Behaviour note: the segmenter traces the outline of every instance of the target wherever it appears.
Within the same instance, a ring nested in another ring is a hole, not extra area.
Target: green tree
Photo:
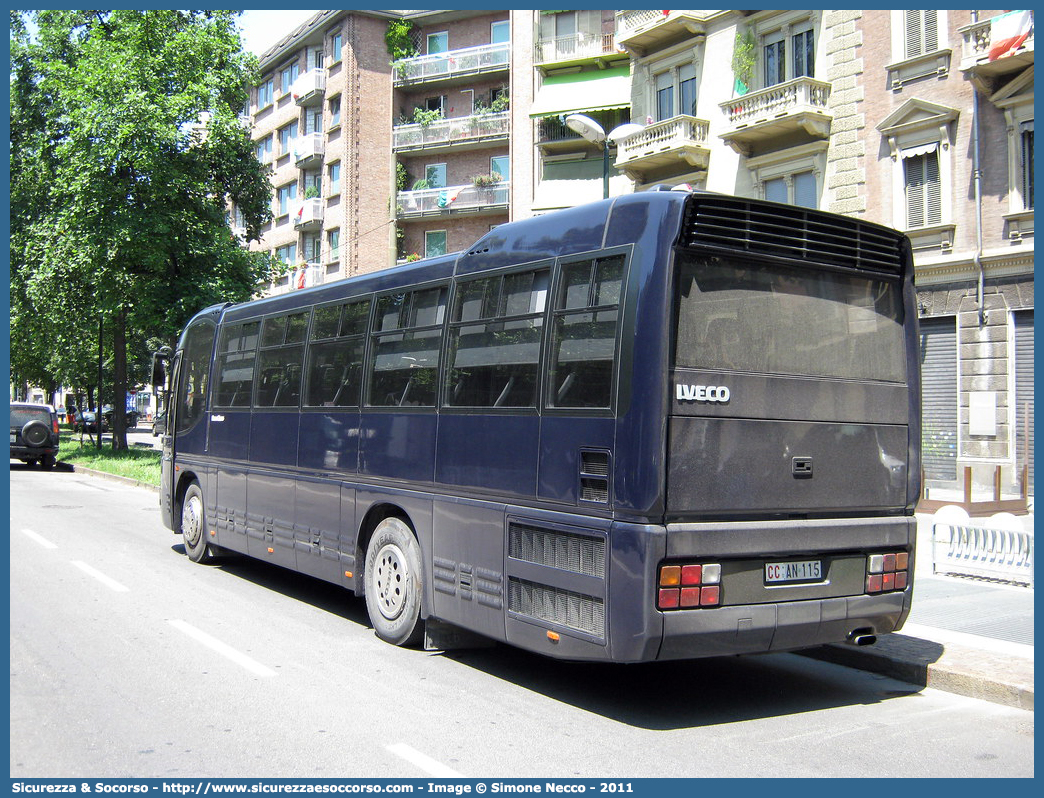
[[[148,358],[148,351],[128,351],[128,343],[143,347],[147,337],[172,341],[190,316],[210,304],[248,299],[272,272],[269,257],[246,251],[232,235],[226,217],[231,204],[243,214],[249,237],[256,240],[270,216],[271,186],[266,169],[254,156],[249,134],[238,118],[257,75],[256,59],[243,52],[232,11],[123,10],[103,11],[49,10],[28,12],[37,33],[30,37],[22,13],[11,14],[11,205],[12,359],[29,379],[41,369],[71,379],[97,351],[98,321],[108,332],[113,363],[114,447],[126,448],[123,414],[130,361],[139,365]],[[16,315],[19,328],[37,331],[32,343],[14,338]],[[43,365],[34,349],[51,354]]]

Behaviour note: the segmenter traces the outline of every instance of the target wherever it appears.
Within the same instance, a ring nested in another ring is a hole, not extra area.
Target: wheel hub
[[[406,603],[408,573],[405,562],[405,558],[397,546],[389,545],[383,547],[378,553],[374,570],[375,589],[381,614],[388,620],[393,620],[401,614]]]
[[[201,504],[200,499],[196,496],[192,496],[184,504],[182,516],[182,533],[186,540],[193,544],[199,540],[202,533],[202,521]]]

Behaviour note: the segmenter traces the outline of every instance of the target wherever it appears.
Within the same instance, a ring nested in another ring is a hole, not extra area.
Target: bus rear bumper
[[[771,651],[785,651],[844,641],[856,630],[873,630],[866,633],[878,635],[898,630],[905,617],[911,593],[906,591],[875,596],[866,595],[776,604],[760,604],[664,613],[662,643],[657,660],[688,659]]]

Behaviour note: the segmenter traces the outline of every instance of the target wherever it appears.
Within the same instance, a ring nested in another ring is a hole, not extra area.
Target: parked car
[[[86,410],[77,412],[73,420],[73,428],[74,432],[86,431],[89,432],[97,432],[96,415],[96,411],[90,410]],[[108,425],[103,415],[101,423],[103,432],[108,431]]]
[[[113,407],[106,404],[103,408],[103,429],[113,429]],[[139,415],[138,411],[132,410],[125,411],[126,425],[126,429],[132,429],[137,426]]]
[[[56,462],[59,449],[59,425],[57,415],[53,407],[49,405],[26,403],[11,403],[10,408],[11,429],[10,436],[10,457],[32,465],[38,462],[48,469],[53,468]]]
[[[154,418],[152,425],[152,433],[153,437],[159,436],[161,434],[165,431],[166,423],[166,411],[164,410],[158,412]]]

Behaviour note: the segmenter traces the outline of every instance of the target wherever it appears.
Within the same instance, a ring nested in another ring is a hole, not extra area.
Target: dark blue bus
[[[210,307],[190,320],[173,355],[161,501],[165,525],[182,535],[189,558],[202,562],[227,549],[339,584],[363,597],[377,635],[393,644],[417,644],[428,629],[462,629],[554,657],[629,662],[786,650],[843,640],[864,644],[903,625],[910,606],[920,465],[918,342],[911,249],[904,235],[871,223],[798,207],[700,192],[652,190],[498,226],[465,251],[249,303]]]

